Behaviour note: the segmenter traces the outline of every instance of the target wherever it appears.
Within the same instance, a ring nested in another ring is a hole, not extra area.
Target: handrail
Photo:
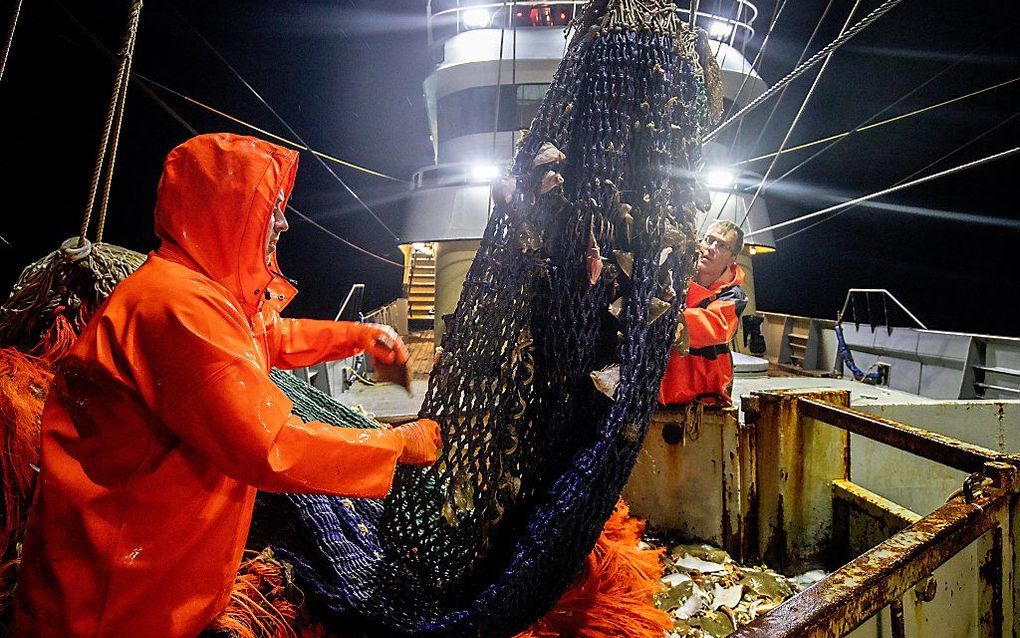
[[[841,323],[851,299],[854,293],[862,293],[869,294],[874,293],[884,295],[883,302],[886,296],[890,299],[902,310],[921,328],[927,330],[927,326],[923,323],[900,302],[892,293],[885,289],[853,288],[849,289],[843,306],[837,316],[837,323]],[[886,328],[890,328],[888,321],[888,313],[885,313]],[[854,311],[855,317],[855,325],[860,323],[856,321],[856,311]],[[872,321],[872,328],[876,325]]]
[[[460,0],[456,6],[433,13],[431,0],[427,4],[427,41],[430,49],[438,43],[433,34],[433,22],[438,19],[455,17],[455,35],[465,31],[461,17],[464,12],[476,10],[491,10],[494,14],[500,10],[510,8],[570,5],[572,20],[576,15],[578,7],[586,4],[588,0],[567,0],[559,2],[550,2],[538,0],[521,0],[460,5]],[[732,46],[736,40],[738,30],[743,29],[746,39],[751,40],[755,34],[753,24],[758,15],[758,11],[755,5],[747,0],[730,0],[736,4],[738,18],[749,11],[750,17],[736,19],[704,11],[697,10],[698,21],[704,18],[731,25],[732,30],[727,42]],[[505,17],[506,26],[491,26],[488,28],[511,28],[512,17],[508,11]],[[690,8],[678,8],[676,13],[689,16]],[[550,28],[525,26],[520,28]],[[449,38],[442,38],[438,41],[444,41]]]
[[[1001,453],[933,432],[853,410],[801,397],[797,400],[800,414],[881,443],[961,471],[971,473],[981,471],[989,462],[1006,462],[1020,466],[1020,460],[1015,456]]]
[[[982,493],[970,503],[958,497],[848,563],[768,613],[730,634],[731,638],[827,638],[846,635],[888,605],[894,604],[917,583],[958,553],[983,534],[1000,526],[1000,516],[1014,498],[1016,469],[1010,466],[992,468],[999,471],[999,485]]]

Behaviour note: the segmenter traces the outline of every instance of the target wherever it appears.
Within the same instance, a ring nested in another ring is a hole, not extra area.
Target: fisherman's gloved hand
[[[350,326],[350,335],[355,343],[376,361],[388,365],[404,365],[408,359],[408,352],[405,345],[393,329],[389,326],[381,324],[373,324],[355,323]]]
[[[412,465],[427,466],[431,465],[437,460],[442,441],[438,424],[432,420],[424,418],[395,428],[404,440],[404,448],[398,459],[399,463]]]

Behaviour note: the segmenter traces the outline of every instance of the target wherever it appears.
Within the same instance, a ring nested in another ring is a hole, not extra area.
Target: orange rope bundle
[[[673,626],[668,614],[655,607],[652,596],[661,589],[662,564],[660,560],[663,550],[642,549],[638,547],[645,525],[644,521],[630,517],[627,505],[620,500],[612,517],[607,521],[594,549],[587,558],[584,573],[564,594],[553,609],[527,631],[517,635],[516,638],[553,638],[563,636],[582,638],[606,638],[624,636],[631,638],[659,638]]]
[[[16,549],[22,538],[32,495],[39,458],[41,415],[52,374],[46,362],[11,348],[0,348],[0,490],[0,511],[3,517],[0,523],[0,615],[7,611],[12,593],[18,558]]]
[[[210,625],[206,632],[225,634],[237,638],[297,638],[296,628],[302,605],[302,595],[292,583],[286,565],[276,560],[271,551],[267,549],[260,553],[247,552],[248,558],[240,566],[227,607]]]

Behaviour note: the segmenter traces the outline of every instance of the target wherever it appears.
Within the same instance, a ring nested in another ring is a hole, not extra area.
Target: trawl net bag
[[[579,572],[630,473],[644,437],[670,347],[677,336],[679,310],[695,263],[694,218],[710,204],[707,191],[694,180],[702,132],[719,109],[718,72],[706,41],[678,19],[675,6],[661,0],[614,0],[589,3],[575,22],[572,40],[530,130],[522,138],[510,175],[493,188],[494,209],[433,370],[421,414],[440,423],[445,441],[441,458],[431,469],[401,468],[386,502],[299,495],[261,495],[251,545],[268,544],[293,566],[316,615],[379,635],[507,636],[522,630],[548,610]],[[358,415],[277,376],[304,415],[343,425],[366,425]]]

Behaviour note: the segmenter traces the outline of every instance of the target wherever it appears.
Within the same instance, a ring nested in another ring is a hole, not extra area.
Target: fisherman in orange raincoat
[[[747,303],[747,297],[740,287],[744,280],[744,272],[735,262],[743,247],[743,231],[730,221],[713,222],[702,241],[697,273],[689,287],[683,314],[689,341],[689,351],[685,356],[671,348],[667,366],[660,389],[660,404],[687,404],[698,398],[710,398],[716,402],[721,399],[728,403],[733,377],[733,364],[729,344],[736,332],[739,318]]]
[[[426,419],[395,429],[357,430],[301,421],[291,413],[292,404],[267,376],[271,367],[296,368],[365,351],[381,363],[406,363],[407,351],[393,331],[383,326],[326,321],[282,319],[279,312],[296,291],[279,273],[274,244],[286,227],[283,212],[295,178],[298,153],[253,138],[217,133],[198,136],[177,147],[167,157],[158,190],[154,224],[162,244],[136,273],[121,282],[58,367],[43,415],[41,470],[24,544],[15,604],[14,633],[19,636],[194,637],[225,607],[244,548],[257,489],[380,498],[388,493],[397,463],[428,465],[436,459],[440,440],[437,424]]]

